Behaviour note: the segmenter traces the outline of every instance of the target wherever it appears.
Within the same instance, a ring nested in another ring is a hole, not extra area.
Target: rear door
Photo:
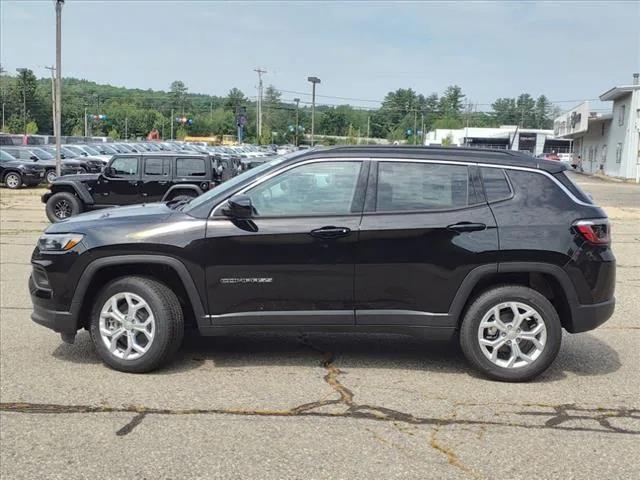
[[[361,325],[379,325],[450,326],[451,320],[447,314],[454,296],[463,279],[476,266],[494,261],[498,247],[497,228],[492,214],[484,198],[476,167],[472,165],[411,160],[381,160],[372,164],[356,260],[355,280],[356,322]]]
[[[147,202],[156,202],[161,200],[166,192],[171,187],[171,168],[172,158],[164,156],[160,157],[142,156],[143,164],[141,187],[141,193],[142,201]]]

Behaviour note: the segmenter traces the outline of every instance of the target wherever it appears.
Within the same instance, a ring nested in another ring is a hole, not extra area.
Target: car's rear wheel
[[[7,187],[11,189],[15,189],[19,188],[22,184],[23,183],[22,178],[20,174],[16,172],[10,172],[5,175],[4,182]]]
[[[47,171],[45,176],[46,180],[48,183],[52,183],[57,177],[56,171],[53,169],[51,169]]]
[[[125,372],[140,373],[148,372],[158,368],[170,360],[181,344],[184,332],[184,323],[182,310],[178,299],[172,290],[162,283],[146,277],[133,276],[114,280],[101,291],[94,304],[91,319],[90,332],[97,352],[104,363],[117,370]]]
[[[473,366],[489,377],[496,380],[518,382],[533,379],[549,367],[557,355],[561,344],[561,325],[557,312],[548,299],[533,289],[517,285],[505,285],[488,290],[474,300],[464,316],[460,332],[460,341],[463,352]]]
[[[51,196],[46,203],[46,214],[49,220],[53,223],[57,222],[78,214],[82,212],[82,205],[79,199],[73,194],[69,192],[58,192]]]

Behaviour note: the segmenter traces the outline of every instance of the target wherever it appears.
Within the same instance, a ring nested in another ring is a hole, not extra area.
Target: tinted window
[[[145,163],[144,172],[145,176],[170,176],[170,159],[164,158],[146,158]]]
[[[488,202],[491,202],[505,199],[511,197],[511,190],[503,170],[498,168],[481,168],[481,172],[484,186],[485,194]]]
[[[463,207],[469,205],[469,174],[467,166],[461,165],[450,165],[423,163],[381,162],[378,167],[378,180],[376,206],[376,211],[390,211],[431,210]]]
[[[121,176],[134,176],[138,175],[138,159],[133,157],[124,157],[120,158],[117,158],[112,161],[111,167],[116,175]]]
[[[205,176],[206,172],[205,167],[205,163],[204,159],[180,158],[176,160],[176,177],[201,176]]]
[[[273,178],[266,181],[247,192],[256,210],[257,215],[264,216],[297,216],[320,215],[341,215],[351,213],[351,208],[361,166],[361,162],[323,162],[308,164],[293,168]]]

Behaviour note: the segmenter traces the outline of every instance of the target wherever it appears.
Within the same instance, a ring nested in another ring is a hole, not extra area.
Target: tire
[[[514,382],[523,382],[533,379],[547,369],[556,357],[561,346],[562,332],[560,319],[553,305],[541,294],[530,288],[517,285],[506,285],[493,288],[481,294],[471,303],[464,316],[460,331],[460,342],[463,353],[471,364],[484,375],[494,380]],[[536,312],[521,322],[520,329],[513,328],[517,323],[513,309],[514,305],[521,316]],[[495,310],[498,306],[500,321],[498,325],[495,321]],[[499,346],[497,351],[486,342],[492,342]],[[480,336],[485,344],[481,345]],[[519,356],[521,352],[525,357]],[[539,330],[539,335],[534,333]]]
[[[19,173],[15,172],[10,172],[5,175],[4,180],[5,186],[10,189],[17,189],[21,187],[23,183],[22,177]]]
[[[50,222],[55,223],[59,221],[81,213],[83,209],[81,201],[73,194],[69,192],[59,192],[52,195],[48,200],[46,204],[46,214]]]
[[[52,183],[57,177],[56,172],[54,169],[50,169],[49,171],[48,169],[45,175],[45,179],[47,182],[48,183]]]
[[[90,330],[91,337],[97,352],[103,362],[115,370],[131,373],[144,373],[152,371],[167,363],[180,347],[184,333],[184,322],[182,310],[178,299],[174,292],[164,284],[147,277],[133,276],[114,280],[106,285],[98,295],[92,308]],[[132,305],[139,306],[138,300],[142,300],[147,305],[136,311],[134,322],[109,320],[109,312],[113,310],[112,298],[116,297],[119,313],[128,313],[129,300],[125,298],[127,294],[131,298]],[[123,335],[116,340],[115,353],[111,351],[107,344],[113,345],[113,336],[103,335],[102,331],[117,331],[124,326]],[[149,321],[150,317],[154,327],[143,327],[141,322]],[[146,350],[142,353],[129,345],[135,345]],[[101,312],[107,312],[103,317],[101,330]],[[147,333],[135,329],[146,328]],[[137,338],[131,344],[131,335]],[[124,295],[125,299],[120,298]]]

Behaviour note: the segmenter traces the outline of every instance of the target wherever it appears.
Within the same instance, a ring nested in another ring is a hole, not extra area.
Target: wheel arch
[[[85,269],[81,275],[75,290],[71,305],[71,311],[77,323],[79,329],[87,326],[93,299],[95,298],[99,290],[98,286],[114,279],[129,275],[145,275],[167,284],[181,299],[181,304],[188,309],[197,325],[205,319],[205,309],[193,279],[186,267],[181,261],[173,257],[152,254],[148,255],[124,255],[101,258],[93,261]]]
[[[579,304],[575,288],[566,272],[559,266],[552,264],[537,262],[505,262],[505,263],[485,265],[475,268],[467,275],[456,293],[449,310],[449,314],[459,328],[465,312],[470,303],[479,295],[488,289],[498,285],[510,284],[521,285],[534,289],[550,300],[557,312],[565,329],[571,330],[575,307]]]
[[[57,180],[50,186],[51,195],[58,193],[63,191],[73,193],[84,203],[88,205],[94,204],[94,200],[93,198],[85,186],[76,182],[67,180]]]
[[[200,195],[204,192],[198,186],[189,184],[185,184],[181,185],[175,185],[169,188],[163,197],[161,201],[165,202],[177,194],[182,191],[196,193],[196,197]]]

